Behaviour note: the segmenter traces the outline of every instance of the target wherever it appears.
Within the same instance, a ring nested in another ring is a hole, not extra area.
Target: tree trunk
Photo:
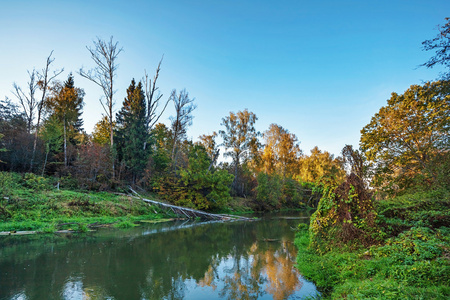
[[[46,154],[44,163],[42,171],[42,175],[40,176],[44,176],[44,174],[45,170],[48,157],[49,151],[50,151],[49,148],[50,148],[48,144],[47,146],[48,148],[46,152]]]
[[[64,114],[64,164],[66,168],[67,166],[67,145],[66,128],[66,119]]]
[[[32,157],[30,163],[30,172],[32,172],[36,153],[38,136],[38,131],[39,133],[41,115],[43,103],[41,102],[38,109],[38,114],[37,123],[35,131],[33,146]],[[45,96],[45,93],[44,94]]]

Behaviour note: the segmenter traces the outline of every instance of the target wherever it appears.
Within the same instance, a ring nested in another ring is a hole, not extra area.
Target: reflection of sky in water
[[[68,278],[68,279],[64,285],[62,293],[62,298],[65,299],[85,299],[83,289],[83,283],[81,278]]]
[[[91,300],[98,299],[113,300],[114,298],[106,296],[102,288],[98,287],[88,287],[84,286],[83,279],[80,277],[69,277],[66,281],[61,292],[61,299],[68,300]]]
[[[25,292],[21,292],[17,294],[12,297],[11,300],[25,300],[29,299],[27,297],[24,293]]]
[[[211,223],[202,225],[190,222],[180,222],[163,225],[148,226],[127,231],[105,231],[105,237],[100,234],[93,235],[85,239],[74,238],[53,240],[49,243],[17,244],[16,248],[0,248],[0,253],[6,254],[0,260],[0,300],[43,299],[119,299],[283,299],[298,299],[318,294],[315,286],[301,277],[295,268],[296,254],[291,227],[296,226],[295,221],[282,221],[284,229],[277,223],[257,221],[248,223],[234,224]]]

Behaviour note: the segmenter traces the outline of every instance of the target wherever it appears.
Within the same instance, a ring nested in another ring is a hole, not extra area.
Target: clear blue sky
[[[171,90],[185,88],[198,104],[193,124],[187,135],[196,140],[200,134],[221,130],[221,119],[230,113],[247,108],[258,116],[257,129],[263,133],[274,122],[296,134],[305,153],[316,146],[337,155],[345,144],[358,145],[361,129],[388,99],[391,92],[403,93],[410,85],[437,78],[439,70],[416,68],[433,54],[421,51],[421,42],[434,37],[438,32],[436,26],[444,23],[444,17],[450,17],[450,1],[394,1],[335,1],[206,1],[18,1],[2,1],[0,8],[0,97],[14,98],[11,93],[13,81],[24,87],[27,80],[27,69],[42,68],[50,51],[54,49],[55,67],[64,67],[66,72],[59,78],[64,81],[70,71],[74,73],[81,67],[92,68],[93,64],[85,47],[91,45],[96,36],[107,39],[112,35],[124,49],[118,58],[119,66],[116,84],[116,111],[120,108],[127,88],[132,78],[141,79],[145,68],[152,76],[159,60],[164,55],[159,85],[165,99]],[[84,116],[86,132],[91,132],[95,123],[101,118],[102,110],[98,100],[102,94],[99,88],[75,73],[75,83],[86,91]],[[174,109],[170,106],[161,120],[167,124]]]

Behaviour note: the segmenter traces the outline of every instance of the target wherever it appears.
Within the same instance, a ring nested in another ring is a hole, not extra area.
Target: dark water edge
[[[10,236],[0,237],[0,300],[23,299],[299,299],[318,294],[315,286],[301,277],[295,268],[296,254],[293,229],[301,222],[308,222],[308,212],[265,215],[259,221],[214,222],[176,221],[167,223],[147,224],[127,230],[103,229],[96,232],[83,234],[34,236]]]

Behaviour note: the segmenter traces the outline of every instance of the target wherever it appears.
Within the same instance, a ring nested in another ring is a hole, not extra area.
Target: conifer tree
[[[123,102],[123,106],[116,116],[117,127],[116,132],[116,141],[115,145],[117,153],[118,160],[122,162],[130,172],[132,176],[132,182],[135,183],[137,178],[142,172],[146,165],[148,157],[148,151],[145,145],[149,136],[148,129],[146,123],[146,106],[144,93],[141,82],[136,85],[134,78],[127,90],[127,96]]]
[[[81,117],[83,105],[84,107],[83,98],[85,93],[83,89],[75,87],[74,79],[71,72],[64,84],[56,83],[53,88],[53,96],[47,99],[47,103],[46,104],[51,113],[51,117],[55,118],[62,126],[64,148],[64,163],[66,167],[68,163],[67,152],[67,147],[68,143],[75,145],[80,143],[77,140],[83,129],[83,121]]]

